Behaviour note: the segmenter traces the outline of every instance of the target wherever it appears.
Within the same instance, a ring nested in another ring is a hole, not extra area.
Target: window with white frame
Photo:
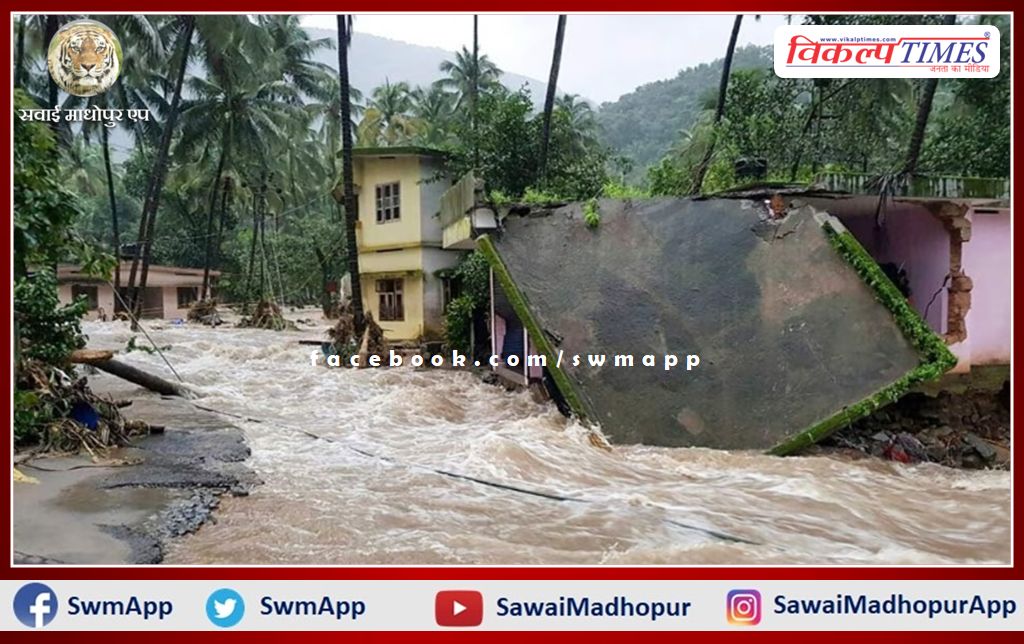
[[[400,220],[400,183],[396,182],[392,183],[376,185],[375,189],[376,223],[386,223]]]

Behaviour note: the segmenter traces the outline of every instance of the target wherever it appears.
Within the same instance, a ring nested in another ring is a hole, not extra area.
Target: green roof
[[[384,146],[382,147],[358,147],[353,149],[353,156],[370,157],[413,156],[442,157],[449,154],[442,150],[420,146],[394,146],[392,147]],[[338,151],[337,156],[342,156],[342,152]]]

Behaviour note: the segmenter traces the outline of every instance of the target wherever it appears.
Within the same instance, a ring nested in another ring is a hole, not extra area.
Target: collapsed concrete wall
[[[810,444],[843,425],[899,397],[914,383],[939,376],[956,361],[839,221],[809,206],[787,210],[778,219],[762,201],[658,199],[654,200],[602,200],[597,206],[600,224],[587,226],[583,211],[589,209],[593,225],[594,204],[579,204],[507,218],[502,232],[478,240],[536,345],[547,355],[551,376],[571,408],[580,416],[599,425],[613,442],[740,449],[766,449],[782,454]],[[699,354],[701,367],[690,372],[640,366],[640,355]],[[558,360],[558,356],[598,354],[606,354],[604,367]],[[635,356],[634,367],[612,366],[616,354]]]

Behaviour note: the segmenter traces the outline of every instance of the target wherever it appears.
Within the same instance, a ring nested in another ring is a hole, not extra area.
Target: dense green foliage
[[[615,101],[602,104],[597,114],[602,140],[614,150],[632,161],[633,173],[642,174],[643,169],[656,162],[668,152],[674,141],[684,138],[697,122],[703,111],[714,109],[714,100],[722,68],[722,58],[712,62],[682,69],[675,78],[645,84]],[[736,49],[733,65],[733,72],[751,69],[771,69],[772,55],[769,48],[748,46]],[[721,42],[721,47],[724,53],[725,43]]]
[[[299,25],[298,16],[203,16],[197,17],[179,117],[171,144],[168,174],[161,193],[151,252],[153,263],[220,270],[218,299],[231,304],[269,298],[281,304],[329,304],[327,292],[345,274],[346,255],[343,208],[330,196],[341,177],[338,74],[330,64],[334,39],[313,37]],[[511,91],[501,84],[503,73],[483,53],[474,67],[472,53],[464,50],[440,65],[437,82],[418,87],[399,80],[353,92],[353,130],[357,147],[419,145],[448,151],[453,176],[475,167],[490,187],[518,200],[529,190],[582,199],[599,195],[608,180],[609,153],[597,140],[596,120],[589,104],[572,95],[559,96],[554,112],[548,167],[543,187],[539,177],[541,120],[528,90]],[[140,127],[125,121],[109,132],[111,140],[131,141],[127,150],[112,150],[113,163],[107,169],[97,128],[61,132],[74,199],[78,211],[55,209],[95,248],[114,249],[113,218],[117,220],[124,253],[138,246],[141,214],[171,96],[178,28],[175,16],[103,16],[115,31],[132,35],[124,39],[126,68],[114,89],[103,96],[109,107],[151,109],[151,122]],[[37,97],[45,96],[47,84],[40,48],[28,47],[23,68],[27,85]],[[44,21],[30,21],[27,42],[39,43]],[[38,194],[67,201],[60,190],[41,189]],[[80,106],[81,99],[62,97],[65,106]],[[475,86],[477,110],[471,110],[469,94]],[[108,192],[108,178],[113,187],[113,205]]]
[[[77,195],[69,189],[61,166],[66,160],[57,146],[54,132],[43,123],[26,122],[14,117],[14,261],[16,278],[23,277],[31,265],[50,265],[69,258],[73,251],[93,265],[103,257],[95,254],[73,234],[72,226],[80,215]],[[19,90],[15,94],[15,110],[32,109],[38,106],[23,92]]]
[[[507,201],[547,201],[689,193],[695,169],[714,140],[714,153],[702,186],[707,193],[737,184],[735,165],[741,159],[765,160],[769,180],[804,181],[828,169],[886,173],[898,167],[907,150],[923,82],[910,80],[784,80],[772,74],[770,50],[749,45],[735,51],[723,118],[716,128],[712,124],[722,60],[687,68],[672,79],[645,85],[596,111],[578,96],[559,95],[554,110],[547,172],[542,180],[539,169],[542,120],[529,90],[511,91],[501,84],[505,75],[483,54],[475,66],[470,52],[462,51],[440,66],[438,81],[417,87],[398,78],[353,94],[353,123],[357,146],[421,145],[448,151],[453,176],[474,168],[492,193]],[[339,180],[340,116],[337,73],[330,65],[334,40],[309,36],[294,16],[203,16],[197,17],[180,116],[154,234],[153,262],[221,270],[219,298],[230,303],[270,298],[281,304],[328,304],[325,293],[343,276],[347,255],[341,206],[329,196]],[[53,262],[38,250],[72,242],[69,223],[88,244],[78,249],[113,248],[112,217],[119,219],[121,244],[137,242],[140,215],[171,93],[176,29],[175,16],[104,16],[115,30],[125,34],[125,70],[114,89],[103,96],[111,107],[151,109],[151,121],[140,124],[121,123],[110,135],[132,145],[117,151],[109,171],[115,202],[110,204],[100,133],[93,127],[72,133],[68,128],[27,130],[16,119],[17,140],[37,150],[60,148],[63,170],[58,174],[39,156],[32,160],[16,150],[15,169],[25,189],[16,192],[16,259]],[[1002,17],[980,17],[1002,29],[1003,69],[998,79],[943,80],[939,85],[917,171],[980,176],[1008,175],[1010,44],[1008,22]],[[40,44],[43,19],[27,22],[26,50],[16,75],[37,103],[45,104],[47,85]],[[939,22],[941,16],[810,16],[808,22]],[[475,112],[468,96],[476,88]],[[82,100],[64,98],[66,106]]]
[[[450,348],[468,353],[471,345],[471,330],[474,318],[488,305],[490,296],[489,289],[489,265],[485,257],[480,252],[472,252],[463,257],[459,264],[451,272],[449,278],[453,280],[459,294],[448,303],[445,312],[445,343]]]
[[[897,171],[906,157],[926,79],[780,79],[772,72],[769,48],[737,48],[727,91],[724,118],[716,129],[712,125],[721,61],[681,71],[677,78],[644,86],[614,103],[603,105],[598,114],[604,136],[615,152],[636,161],[631,179],[646,167],[646,183],[653,194],[689,194],[695,169],[712,141],[716,141],[712,162],[703,184],[704,192],[715,192],[742,182],[733,169],[739,160],[765,160],[768,181],[808,181],[822,171],[850,171],[881,175]],[[1008,18],[997,16],[983,16],[970,19],[996,25],[1001,31],[1001,71],[997,79],[942,79],[937,88],[916,173],[1009,177],[1011,47]],[[809,16],[805,19],[812,24],[939,24],[943,16]]]
[[[543,184],[538,176],[542,120],[533,110],[533,102],[527,90],[512,93],[499,86],[479,97],[479,124],[475,133],[468,123],[455,123],[455,136],[448,147],[453,153],[452,170],[457,175],[474,168],[488,187],[514,199],[520,198],[532,188],[570,199],[584,199],[600,194],[603,185],[608,181],[607,164],[609,156],[606,150],[595,142],[591,121],[573,119],[573,115],[566,106],[571,99],[563,98],[553,111],[546,177]]]
[[[66,367],[70,353],[74,350],[85,346],[85,339],[81,333],[80,320],[86,309],[86,303],[83,299],[64,307],[58,300],[56,278],[52,270],[45,268],[34,273],[31,277],[17,280],[14,290],[14,307],[18,320],[22,345],[21,360],[36,360],[49,365]]]
[[[79,322],[86,305],[82,300],[66,306],[60,304],[54,267],[60,260],[81,262],[85,270],[100,276],[109,275],[112,259],[78,237],[71,228],[81,214],[77,195],[69,189],[62,170],[66,155],[57,145],[55,133],[43,123],[22,121],[14,116],[14,313],[17,384],[14,400],[14,433],[17,443],[36,439],[46,424],[56,419],[59,411],[23,382],[24,372],[29,371],[41,378],[72,371],[68,359],[72,351],[85,345]],[[15,90],[15,109],[33,109],[36,105],[22,90]]]

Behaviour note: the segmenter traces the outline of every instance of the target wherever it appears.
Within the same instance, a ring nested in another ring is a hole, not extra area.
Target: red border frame
[[[10,529],[0,531],[0,569],[5,579],[95,579],[430,579],[744,579],[1024,579],[1024,565],[1021,561],[1021,530],[1015,530],[1013,548],[1014,568],[828,567],[743,568],[645,567],[388,567],[298,567],[294,568],[248,567],[78,567],[12,568],[7,558],[12,549]],[[494,11],[663,12],[681,11],[773,13],[800,13],[830,11],[861,13],[901,11],[939,13],[968,9],[965,2],[909,0],[866,0],[858,3],[831,0],[779,2],[775,0],[735,0],[726,3],[704,0],[678,4],[658,0],[629,4],[625,11],[622,4],[604,0],[551,2],[540,0],[473,2],[469,0],[448,0],[428,11]],[[181,0],[173,2],[126,0],[94,0],[83,3],[66,0],[13,0],[7,13],[82,12],[85,3],[91,10],[132,13],[141,11],[196,12],[246,12],[277,11],[297,13],[380,10],[380,4],[365,0],[352,0],[344,3],[316,0],[289,3],[278,0]],[[389,10],[422,13],[429,10],[415,0],[398,0],[389,4]],[[1012,476],[1015,491],[1014,516],[1020,516],[1021,503],[1019,466]],[[1015,3],[1001,0],[984,3],[988,12],[1010,12]],[[2,502],[8,517],[11,479],[2,475]],[[4,66],[3,79],[5,103],[9,104],[11,67]],[[12,31],[5,27],[2,38],[5,49],[10,52]],[[4,227],[2,245],[11,249],[11,228]],[[3,158],[5,176],[10,177],[10,146]],[[1013,232],[1013,244],[1019,247],[1023,233],[1019,225]],[[1012,447],[1018,465],[1023,452],[1019,439]],[[4,203],[10,203],[10,180],[4,182]],[[4,316],[2,324],[8,336],[11,331],[11,317]],[[7,120],[5,141],[11,145],[11,121]],[[11,279],[3,285],[8,303],[11,297]],[[437,640],[441,637],[417,635],[416,640]],[[832,632],[829,639],[854,641]],[[10,398],[5,398],[5,413],[10,417]],[[1014,43],[1014,58],[1020,53],[1020,40]],[[1021,188],[1021,182],[1014,177],[1014,193]],[[1021,288],[1019,279],[1013,294],[1019,298]],[[1021,79],[1014,66],[1014,86]],[[9,466],[9,453],[4,449],[4,464]],[[968,14],[986,13],[973,6]],[[1015,265],[1014,276],[1020,278],[1021,268]],[[1014,332],[1022,323],[1019,318],[1014,325]],[[1014,359],[1013,378],[1018,376]],[[252,638],[251,633],[236,635]]]

